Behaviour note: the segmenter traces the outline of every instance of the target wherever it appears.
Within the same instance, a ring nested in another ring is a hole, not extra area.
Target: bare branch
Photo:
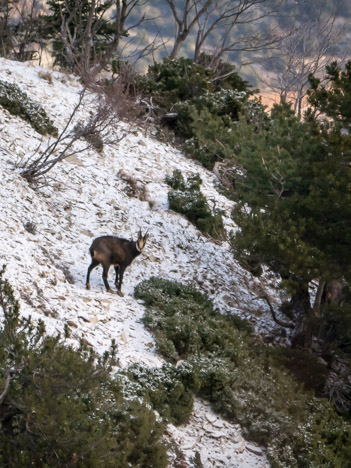
[[[5,386],[3,391],[0,395],[0,406],[1,406],[8,392],[10,385],[11,379],[12,381],[13,370],[7,370],[5,374],[6,376]]]
[[[178,56],[181,46],[200,19],[213,4],[216,3],[216,0],[186,0],[185,5],[177,9],[174,0],[166,0],[170,7],[176,24],[176,33],[173,48],[170,54],[170,58],[173,59]]]
[[[262,0],[227,0],[223,1],[217,0],[198,23],[198,31],[196,40],[194,61],[198,62],[202,53],[208,53],[212,55],[216,58],[215,62],[218,63],[220,58],[225,54],[236,52],[249,52],[260,51],[266,48],[276,45],[282,38],[282,33],[275,28],[271,28],[267,33],[263,33],[258,30],[251,32],[246,31],[242,34],[238,34],[240,27],[244,25],[250,25],[250,29],[262,20],[277,13],[285,0],[273,3]],[[217,32],[221,39],[214,48],[210,45],[213,41],[213,35]]]
[[[145,13],[140,12],[140,15],[133,24],[127,24],[127,20],[131,18],[136,9],[146,4],[147,0],[98,0],[93,0],[88,5],[89,9],[86,14],[81,11],[82,3],[77,1],[73,3],[66,1],[60,9],[61,19],[60,37],[64,46],[63,55],[74,71],[82,77],[83,82],[92,81],[99,73],[110,65],[111,60],[117,53],[122,38],[127,37],[132,29],[139,27],[142,23],[152,19],[146,17]],[[99,37],[102,33],[103,27],[108,22],[112,32],[109,37],[104,36],[104,43],[102,47]],[[111,3],[114,7],[114,13],[111,18]],[[83,16],[85,20],[81,21]]]
[[[328,64],[334,59],[335,48],[340,41],[347,23],[339,18],[336,13],[326,14],[327,5],[325,0],[322,2],[315,2],[315,17],[306,21],[302,21],[300,25],[291,29],[291,33],[282,42],[278,56],[281,60],[271,62],[270,71],[267,78],[261,77],[266,86],[274,92],[279,94],[281,98],[293,104],[296,113],[300,118],[309,85],[309,74],[320,75]],[[339,62],[343,62],[345,58],[339,56]],[[283,59],[284,65],[280,64]]]
[[[273,320],[279,325],[285,328],[295,329],[295,325],[291,323],[285,322],[279,319],[278,318],[275,313],[274,309],[271,303],[267,294],[265,293],[264,293],[258,297],[266,301],[270,309]]]
[[[80,122],[73,127],[73,120],[77,118],[78,114],[82,107],[84,98],[86,94],[86,89],[82,89],[77,103],[73,109],[63,129],[55,140],[47,146],[43,152],[37,151],[35,155],[31,155],[22,165],[22,170],[21,175],[30,182],[36,182],[45,175],[58,163],[67,158],[76,154],[81,153],[93,147],[96,148],[96,143],[102,148],[103,144],[110,144],[112,140],[110,136],[111,130],[125,113],[127,109],[123,83],[117,83],[110,95],[101,93],[98,97],[99,101],[96,110],[84,124]],[[82,139],[86,139],[87,143],[84,147],[76,148],[74,146],[77,141]],[[113,135],[113,143],[117,143],[126,135],[124,134],[118,138]]]

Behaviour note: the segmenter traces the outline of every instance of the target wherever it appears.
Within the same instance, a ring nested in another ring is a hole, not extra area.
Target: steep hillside
[[[185,175],[194,172],[199,173],[203,182],[201,189],[211,204],[225,211],[225,227],[228,233],[235,228],[230,217],[232,203],[217,192],[214,176],[173,148],[158,142],[140,128],[120,123],[118,134],[125,134],[123,141],[105,147],[102,153],[91,150],[80,153],[65,160],[48,173],[47,182],[44,186],[32,187],[19,175],[21,162],[25,161],[41,143],[43,149],[49,140],[42,137],[28,124],[0,108],[0,263],[7,265],[6,275],[20,300],[22,314],[44,320],[48,333],[62,331],[66,323],[70,327],[72,344],[83,338],[102,354],[108,348],[113,338],[117,340],[120,365],[124,368],[135,362],[150,366],[162,366],[162,359],[156,354],[153,339],[141,323],[145,308],[133,296],[133,289],[142,280],[154,276],[177,280],[193,285],[208,294],[221,311],[247,316],[259,330],[272,327],[265,303],[257,298],[260,284],[237,264],[227,242],[214,242],[205,237],[183,217],[168,209],[167,195],[169,188],[163,179],[175,169],[180,169]],[[263,452],[242,440],[239,427],[221,421],[206,405],[198,401],[190,423],[186,427],[170,428],[170,432],[188,457],[199,450],[204,466],[267,466]],[[74,77],[51,72],[52,83],[40,77],[41,68],[0,59],[0,80],[16,83],[34,101],[41,104],[59,129],[63,127],[77,99],[80,86]],[[144,253],[126,270],[123,287],[124,298],[104,292],[100,266],[91,274],[91,291],[85,290],[85,278],[90,259],[88,249],[94,237],[109,234],[135,239],[139,229],[150,234]],[[88,109],[80,116],[87,119]]]

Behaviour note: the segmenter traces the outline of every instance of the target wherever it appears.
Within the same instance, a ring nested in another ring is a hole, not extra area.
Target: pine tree
[[[340,122],[344,126],[351,124],[347,113],[338,108],[340,118],[330,111],[328,117],[334,119],[327,124],[322,125],[309,114],[307,120],[303,122],[296,118],[288,105],[284,103],[272,109],[269,124],[265,118],[253,127],[244,116],[238,126],[233,126],[233,138],[236,143],[236,166],[241,169],[237,172],[235,195],[238,202],[234,210],[234,218],[240,228],[232,242],[236,256],[244,265],[257,271],[263,263],[278,275],[291,294],[290,313],[296,325],[292,337],[294,345],[310,346],[313,333],[318,333],[320,317],[311,306],[308,287],[312,280],[328,280],[340,278],[351,281],[351,172],[350,168],[351,154],[351,136],[342,133]],[[348,92],[346,85],[340,90],[340,81],[335,81],[334,91],[319,90],[317,84],[311,99],[323,109],[336,109],[332,98]]]
[[[46,34],[47,38],[52,39],[53,55],[55,59],[55,65],[59,65],[69,70],[81,72],[80,73],[88,71],[93,62],[106,47],[114,32],[112,23],[104,16],[109,9],[113,4],[113,0],[104,0],[100,1],[82,0],[76,1],[74,0],[62,1],[48,0],[51,14],[47,16]]]

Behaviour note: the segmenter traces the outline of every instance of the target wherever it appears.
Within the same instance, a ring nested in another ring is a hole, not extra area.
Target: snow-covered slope
[[[175,149],[155,140],[142,129],[122,124],[118,131],[127,135],[119,144],[106,146],[101,154],[91,150],[78,154],[57,165],[48,175],[48,185],[34,189],[19,175],[19,163],[29,157],[42,139],[43,148],[47,143],[28,124],[0,107],[0,264],[7,264],[7,275],[20,300],[22,313],[45,321],[48,333],[62,331],[65,324],[70,327],[73,342],[82,337],[101,353],[109,348],[112,338],[117,340],[120,365],[124,368],[135,361],[150,366],[162,366],[162,359],[156,354],[153,339],[141,322],[145,308],[133,298],[133,289],[141,281],[153,275],[190,283],[208,294],[221,310],[248,316],[258,328],[270,327],[265,303],[257,299],[260,284],[235,262],[227,242],[215,243],[205,237],[183,217],[168,209],[166,175],[178,168],[185,174],[198,171],[203,182],[202,190],[210,202],[226,212],[225,224],[228,232],[235,228],[230,217],[232,203],[217,192],[213,175]],[[239,427],[220,420],[203,402],[197,401],[190,424],[169,429],[187,457],[198,450],[205,467],[263,467],[268,465],[263,452],[242,440]],[[0,59],[0,79],[15,83],[33,100],[41,104],[58,127],[62,128],[77,100],[80,85],[74,77],[52,72],[52,84],[40,77],[41,68]],[[123,287],[124,297],[108,294],[104,291],[100,266],[91,273],[91,291],[85,290],[85,278],[90,259],[88,249],[93,239],[99,235],[110,234],[135,239],[139,228],[144,232],[149,229],[150,236],[145,250],[126,271]],[[130,194],[129,177],[143,194],[143,201]]]

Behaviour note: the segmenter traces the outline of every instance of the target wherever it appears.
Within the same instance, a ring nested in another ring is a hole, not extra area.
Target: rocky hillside
[[[214,242],[204,236],[185,218],[169,209],[167,196],[169,188],[164,178],[178,168],[184,174],[199,173],[202,180],[201,189],[211,205],[225,212],[224,222],[227,233],[235,229],[230,216],[232,203],[217,192],[215,176],[175,149],[162,143],[137,126],[120,123],[116,130],[118,135],[125,135],[121,142],[104,147],[101,153],[91,149],[78,153],[62,162],[49,172],[45,185],[33,187],[19,175],[21,166],[39,147],[45,148],[49,139],[40,135],[28,124],[0,107],[0,263],[7,265],[6,274],[20,301],[22,314],[32,316],[34,320],[44,319],[48,334],[63,330],[66,323],[70,328],[72,344],[83,338],[100,353],[109,348],[112,338],[117,340],[120,366],[124,368],[135,362],[150,366],[162,366],[162,360],[156,353],[153,339],[141,322],[145,307],[133,297],[133,289],[141,280],[156,276],[176,280],[193,285],[208,294],[221,311],[248,317],[258,330],[272,327],[265,302],[257,298],[260,284],[237,264],[227,242]],[[205,467],[268,467],[263,450],[244,441],[239,427],[228,423],[217,417],[202,401],[197,401],[189,425],[176,427],[170,426],[170,433],[188,459],[198,450]],[[78,98],[80,84],[74,77],[52,72],[48,82],[41,68],[0,59],[0,80],[16,84],[34,101],[41,104],[59,129],[63,128]],[[94,237],[107,234],[136,239],[139,229],[150,234],[144,253],[126,270],[123,287],[124,298],[104,292],[100,266],[91,274],[91,291],[85,290],[85,278],[90,259],[88,249]],[[84,119],[89,115],[87,108],[79,116]],[[82,148],[85,143],[78,141],[75,146]]]

